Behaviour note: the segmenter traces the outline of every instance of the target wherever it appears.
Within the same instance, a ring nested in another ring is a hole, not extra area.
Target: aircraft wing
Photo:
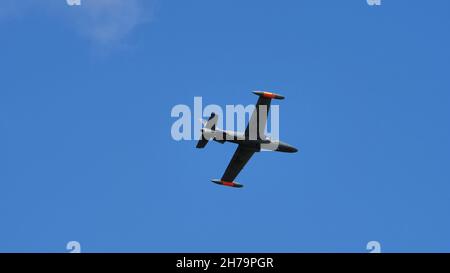
[[[239,145],[232,158],[224,174],[221,179],[221,181],[228,182],[233,182],[234,180],[255,152],[254,150],[248,148],[241,145]]]
[[[284,99],[284,97],[280,95],[273,93],[261,91],[254,91],[253,93],[259,96],[259,98],[255,106],[255,108],[252,114],[248,125],[245,132],[246,139],[256,140],[259,139],[265,139],[264,131],[266,126],[272,98],[273,99]]]

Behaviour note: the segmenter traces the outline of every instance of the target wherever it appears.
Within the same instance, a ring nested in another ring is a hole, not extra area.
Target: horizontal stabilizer
[[[204,139],[202,135],[202,139],[200,139],[197,143],[196,148],[204,148],[208,142],[208,140]]]
[[[218,120],[218,116],[213,112],[210,117],[206,123],[204,127],[205,128],[213,130],[215,130],[215,127]]]
[[[208,136],[205,136],[204,131],[205,131],[204,128],[208,129],[210,129],[206,131],[214,131],[218,118],[218,117],[215,113],[211,113],[211,115],[209,119],[205,122],[204,127],[203,129],[202,127],[202,133],[201,138],[198,142],[196,146],[196,148],[204,148],[207,144],[209,140],[212,137]]]

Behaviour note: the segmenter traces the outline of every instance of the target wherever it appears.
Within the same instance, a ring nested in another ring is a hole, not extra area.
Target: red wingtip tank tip
[[[264,91],[253,91],[253,93],[259,96],[261,96],[267,98],[273,99],[277,99],[281,100],[285,98],[284,96],[275,93]]]
[[[243,185],[238,183],[234,182],[223,181],[218,179],[213,179],[212,182],[216,184],[225,186],[239,188],[243,187]]]

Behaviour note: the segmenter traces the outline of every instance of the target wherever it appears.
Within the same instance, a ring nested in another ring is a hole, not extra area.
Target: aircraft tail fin
[[[218,118],[218,117],[215,113],[211,113],[211,115],[209,119],[204,123],[204,127],[202,129],[201,139],[198,142],[196,146],[196,148],[204,148],[208,142],[212,137],[212,135],[211,133],[207,134],[206,132],[211,132],[215,130],[216,125]]]

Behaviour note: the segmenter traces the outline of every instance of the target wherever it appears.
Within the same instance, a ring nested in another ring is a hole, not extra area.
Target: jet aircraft
[[[265,128],[267,123],[267,119],[272,99],[282,100],[285,96],[265,91],[254,91],[253,93],[259,96],[257,103],[244,133],[232,131],[222,130],[216,127],[218,117],[214,112],[204,124],[204,126],[201,130],[201,138],[197,143],[196,148],[204,148],[210,139],[220,143],[230,142],[238,145],[238,146],[232,158],[221,179],[213,179],[212,182],[221,185],[239,188],[244,186],[234,181],[234,180],[255,152],[259,152],[264,149],[274,151],[288,153],[294,153],[298,151],[296,148],[286,143],[269,139],[264,133]]]

